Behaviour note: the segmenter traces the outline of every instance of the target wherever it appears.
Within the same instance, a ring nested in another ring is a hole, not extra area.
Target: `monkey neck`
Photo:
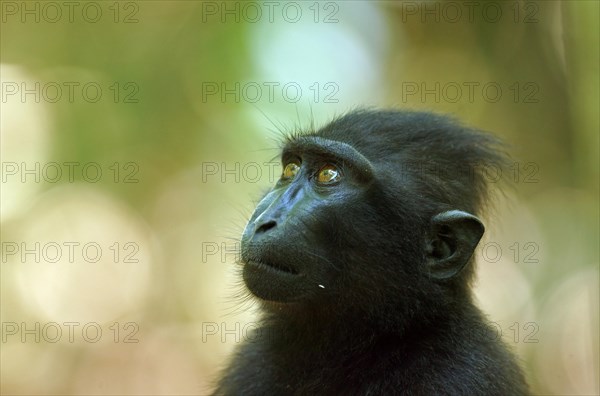
[[[335,354],[346,351],[350,354],[358,353],[362,350],[373,348],[382,343],[392,343],[399,348],[414,347],[415,339],[420,342],[435,341],[438,337],[461,336],[472,331],[473,325],[481,324],[482,318],[481,312],[472,304],[463,303],[457,304],[429,307],[410,313],[405,309],[383,315],[381,311],[365,312],[348,308],[343,310],[330,310],[317,307],[311,309],[289,306],[269,306],[263,317],[262,337],[277,350],[285,351],[291,348],[303,353],[311,350],[321,355],[326,354],[328,350]]]

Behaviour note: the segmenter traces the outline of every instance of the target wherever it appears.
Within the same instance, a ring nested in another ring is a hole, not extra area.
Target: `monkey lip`
[[[246,260],[243,269],[243,279],[246,286],[250,292],[261,300],[282,303],[287,303],[295,301],[302,296],[303,285],[306,281],[302,273],[295,269],[288,266],[282,267],[276,260],[265,262],[261,256],[261,261],[255,260]]]
[[[289,266],[278,263],[270,263],[272,262],[267,263],[263,261],[250,260],[246,262],[246,265],[249,265],[258,269],[269,271],[269,272],[284,275],[291,275],[295,276],[299,275],[299,272],[293,268]]]

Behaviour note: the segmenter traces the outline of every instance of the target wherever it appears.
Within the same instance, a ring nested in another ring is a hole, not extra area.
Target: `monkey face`
[[[484,231],[481,221],[468,211],[476,209],[477,194],[482,194],[480,177],[446,180],[444,173],[429,174],[420,167],[408,166],[421,161],[435,162],[437,168],[446,168],[466,158],[488,155],[485,137],[453,124],[446,119],[420,113],[381,113],[357,112],[338,119],[316,132],[290,137],[284,146],[281,157],[283,169],[281,177],[274,187],[259,203],[243,233],[241,249],[244,283],[253,294],[263,300],[281,303],[306,303],[315,307],[350,302],[357,306],[366,298],[365,308],[374,300],[397,305],[400,301],[434,297],[430,284],[447,285],[460,273],[467,279],[470,274],[463,271]],[[449,146],[445,144],[447,139],[462,140],[465,144]],[[401,289],[402,293],[385,292],[391,289]],[[364,122],[371,118],[378,118],[376,122]],[[430,290],[421,296],[418,290]]]

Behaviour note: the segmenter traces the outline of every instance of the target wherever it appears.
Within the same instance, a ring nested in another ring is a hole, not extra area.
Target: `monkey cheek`
[[[245,263],[243,271],[243,279],[248,289],[257,297],[263,300],[284,303],[296,302],[302,299],[306,291],[303,286],[306,280],[304,275],[280,269],[270,265],[255,261],[249,261]]]

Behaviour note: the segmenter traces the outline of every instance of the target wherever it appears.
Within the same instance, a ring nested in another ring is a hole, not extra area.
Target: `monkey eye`
[[[333,183],[338,181],[340,177],[340,171],[334,166],[329,164],[322,167],[319,171],[317,175],[317,182],[323,184],[328,184]]]
[[[282,178],[283,179],[290,179],[294,177],[298,172],[300,168],[299,164],[294,162],[289,162],[285,167],[283,171]]]

